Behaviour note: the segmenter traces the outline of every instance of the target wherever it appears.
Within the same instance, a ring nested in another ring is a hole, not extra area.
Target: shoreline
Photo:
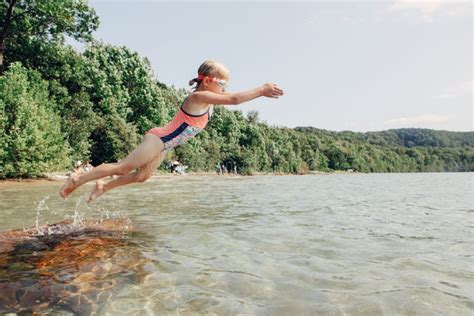
[[[185,173],[184,175],[168,173],[156,173],[152,175],[152,178],[178,178],[190,176],[202,176],[225,177],[241,177],[264,176],[286,176],[291,175],[295,176],[308,175],[327,175],[341,173],[348,173],[344,171],[336,171],[334,172],[312,172],[304,174],[278,173],[263,173],[257,172],[250,175],[243,175],[239,174],[235,175],[234,174],[218,175],[214,172],[193,172]],[[56,183],[65,181],[68,178],[69,172],[64,172],[62,173],[53,173],[47,174],[43,177],[31,178],[14,178],[0,179],[0,186],[13,185],[23,185],[46,184]]]
[[[322,171],[314,171],[302,174],[282,173],[276,173],[256,172],[250,175],[235,174],[218,175],[214,172],[190,172],[183,175],[172,173],[159,172],[152,175],[150,179],[161,179],[159,178],[167,179],[174,178],[179,179],[189,177],[200,177],[204,176],[216,178],[223,177],[233,178],[240,177],[250,177],[273,176],[318,176],[339,175],[344,174],[348,175],[365,174],[381,174],[377,173],[349,172],[340,170],[326,172]],[[60,173],[51,173],[47,174],[42,177],[30,178],[10,178],[0,179],[0,187],[24,185],[36,185],[58,183],[62,183],[67,179],[70,172],[64,172]],[[416,173],[453,173],[451,172],[393,172],[389,173],[381,173],[384,174]],[[463,172],[453,172],[456,173],[465,173]]]

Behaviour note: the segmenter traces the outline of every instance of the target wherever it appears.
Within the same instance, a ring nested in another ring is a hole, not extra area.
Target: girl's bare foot
[[[87,201],[87,203],[91,203],[91,202],[105,193],[104,187],[106,183],[106,182],[102,180],[98,180],[96,181],[96,185],[95,187],[91,193]]]
[[[73,192],[77,187],[77,183],[79,175],[76,173],[72,173],[61,188],[59,193],[61,197],[66,198],[67,198],[69,194]]]

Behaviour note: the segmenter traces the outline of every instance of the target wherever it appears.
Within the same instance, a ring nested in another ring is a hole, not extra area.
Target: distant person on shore
[[[220,164],[219,161],[216,165],[216,171],[217,175],[220,175],[222,171],[222,169]]]
[[[205,128],[211,116],[213,105],[237,105],[263,96],[276,99],[283,95],[283,91],[275,83],[267,83],[259,87],[245,91],[233,93],[225,92],[229,82],[230,72],[223,64],[212,60],[207,60],[199,67],[197,77],[188,82],[191,86],[195,84],[194,91],[186,97],[174,118],[164,127],[156,127],[149,130],[144,136],[142,143],[125,158],[117,163],[104,163],[83,174],[73,172],[58,193],[65,198],[76,189],[85,183],[97,179],[95,187],[88,198],[89,203],[111,189],[131,183],[146,181],[160,164],[169,150],[186,142]],[[101,179],[115,175],[121,176],[111,181],[107,182]]]
[[[83,171],[86,172],[87,172],[93,169],[93,167],[90,162],[90,160],[87,160],[85,164],[83,166]]]
[[[93,166],[91,165],[89,160],[88,160],[84,163],[83,163],[79,160],[77,161],[76,162],[74,168],[72,172],[77,174],[81,174],[82,173],[87,172],[93,169]]]
[[[82,167],[83,166],[81,161],[79,160],[77,161],[76,162],[74,166],[73,173],[82,173],[83,170]]]

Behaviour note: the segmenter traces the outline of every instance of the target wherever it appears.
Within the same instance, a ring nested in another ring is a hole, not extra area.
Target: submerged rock
[[[86,220],[79,224],[68,221],[24,230],[13,230],[0,233],[0,313],[36,312],[47,313],[58,311],[69,312],[75,314],[94,314],[100,312],[100,308],[117,293],[124,285],[139,282],[145,274],[144,266],[150,261],[143,256],[135,243],[131,241],[130,235],[135,229],[129,220],[118,219],[114,220]]]

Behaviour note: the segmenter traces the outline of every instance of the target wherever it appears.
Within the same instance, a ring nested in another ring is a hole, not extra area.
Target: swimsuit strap
[[[208,106],[207,111],[201,114],[197,115],[191,114],[185,111],[183,107],[184,101],[183,101],[180,107],[180,110],[187,115],[193,117],[201,117],[207,114],[209,114],[210,105]],[[208,116],[209,118],[209,115]]]

